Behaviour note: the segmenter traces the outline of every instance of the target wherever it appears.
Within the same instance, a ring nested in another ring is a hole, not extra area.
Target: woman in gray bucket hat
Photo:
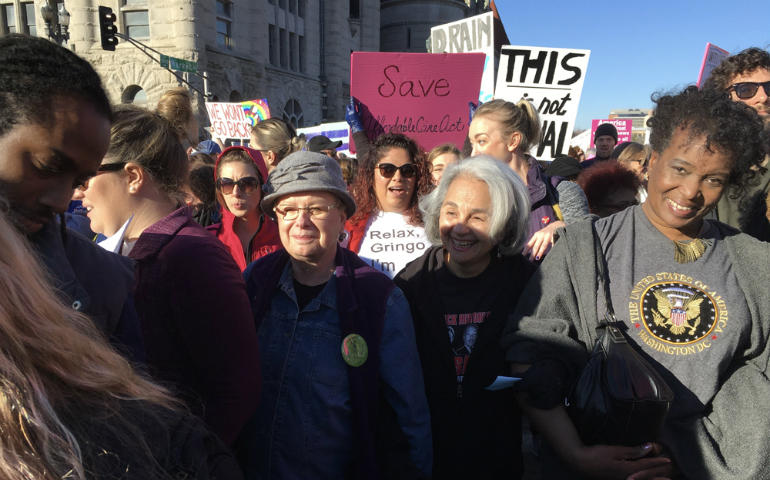
[[[257,260],[244,273],[259,338],[264,383],[261,402],[242,436],[244,442],[239,454],[248,478],[397,478],[411,468],[413,479],[432,474],[432,446],[429,415],[409,306],[400,289],[386,276],[363,262],[357,255],[338,245],[346,220],[357,211],[336,161],[322,154],[303,151],[288,155],[269,176],[261,205],[264,212],[276,219],[284,249]],[[381,445],[394,445],[399,425],[409,444],[401,451],[381,452]],[[378,463],[378,458],[389,458],[389,464]]]

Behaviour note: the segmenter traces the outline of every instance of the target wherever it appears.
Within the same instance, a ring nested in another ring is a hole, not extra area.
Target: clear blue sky
[[[606,118],[612,108],[652,108],[650,94],[657,92],[696,83],[707,41],[734,54],[752,45],[767,49],[770,44],[770,0],[700,0],[589,1],[543,0],[494,0],[512,45],[588,49],[591,53],[576,121],[575,128],[590,128],[591,119]]]

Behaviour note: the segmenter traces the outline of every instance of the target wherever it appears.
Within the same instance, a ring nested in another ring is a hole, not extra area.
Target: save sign
[[[552,160],[556,157],[566,155],[575,121],[590,54],[590,50],[518,46],[506,46],[502,49],[495,96],[515,103],[522,99],[531,101],[540,116],[542,130],[539,145],[529,153],[540,160]]]

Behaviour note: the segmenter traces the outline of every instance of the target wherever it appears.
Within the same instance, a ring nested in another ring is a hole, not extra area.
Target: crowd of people
[[[165,92],[155,110],[110,103],[94,68],[74,53],[37,37],[10,35],[0,37],[0,428],[3,432],[0,472],[7,479],[469,479],[770,479],[770,337],[770,196],[770,52],[753,47],[725,59],[701,88],[655,94],[649,145],[622,142],[611,123],[598,126],[593,158],[576,147],[544,167],[530,152],[539,143],[541,119],[531,102],[496,99],[472,108],[466,145],[442,144],[428,151],[411,137],[393,132],[369,139],[361,121],[361,106],[352,98],[346,112],[358,158],[339,154],[340,143],[319,135],[307,140],[285,121],[270,118],[253,126],[248,147],[201,139],[189,94],[183,87]],[[615,306],[616,326],[675,393],[660,436],[640,445],[595,445],[585,441],[564,403],[605,325],[605,292]],[[504,389],[493,386],[511,376],[521,379]],[[523,433],[530,432],[541,441],[523,442]]]

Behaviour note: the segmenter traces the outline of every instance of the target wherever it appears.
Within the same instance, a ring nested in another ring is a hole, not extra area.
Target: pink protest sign
[[[442,143],[451,142],[461,148],[468,133],[468,102],[478,102],[485,57],[483,53],[431,54],[404,53],[354,52],[351,57],[351,93],[362,105],[361,118],[371,142],[383,133],[403,133],[415,139],[426,151]]]
[[[270,113],[266,98],[246,102],[236,103],[221,103],[209,102],[205,103],[211,126],[211,134],[213,138],[226,139],[250,139],[250,127],[262,120],[270,118]]]
[[[714,68],[716,68],[723,60],[729,56],[729,52],[714,45],[707,43],[697,83],[698,89],[702,88],[703,84],[710,75]]]
[[[628,142],[632,141],[632,133],[633,119],[593,119],[590,140],[590,148],[595,148],[594,139],[596,130],[600,124],[609,123],[615,126],[618,132],[618,139],[617,144],[624,142]]]

